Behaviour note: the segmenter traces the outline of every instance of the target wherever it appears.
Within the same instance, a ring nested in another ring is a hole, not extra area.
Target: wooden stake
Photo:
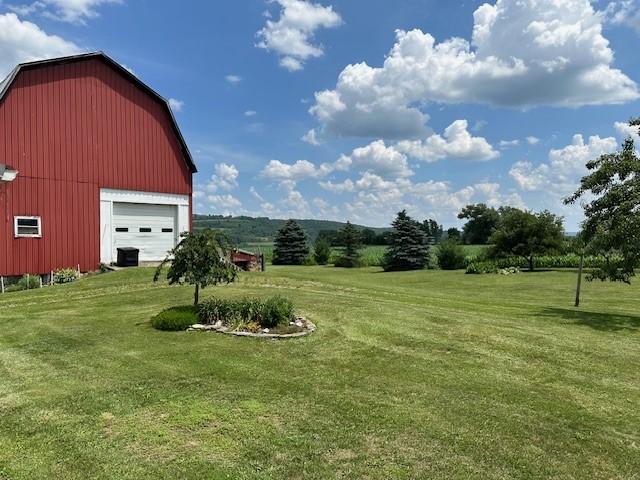
[[[580,304],[580,298],[581,288],[582,278],[584,263],[584,254],[585,253],[581,254],[580,263],[578,273],[577,285],[576,294],[575,307],[578,308]]]

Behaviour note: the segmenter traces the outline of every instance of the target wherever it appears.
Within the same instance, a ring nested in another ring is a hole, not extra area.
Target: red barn
[[[108,263],[115,261],[117,247],[140,248],[140,261],[160,260],[175,245],[180,232],[191,229],[192,176],[196,168],[167,101],[127,70],[103,53],[91,53],[70,57],[20,64],[0,85],[0,275],[44,274],[59,268],[80,266],[81,271],[95,270],[101,262]]]

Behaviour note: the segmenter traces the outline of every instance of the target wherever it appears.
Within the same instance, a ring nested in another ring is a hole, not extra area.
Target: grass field
[[[381,266],[383,258],[388,246],[370,245],[364,247],[360,250],[362,262],[366,266]],[[254,242],[242,244],[241,248],[260,254],[264,254],[267,261],[271,262],[273,255],[273,242]],[[465,255],[472,256],[480,254],[484,248],[488,248],[484,245],[463,245]],[[340,254],[341,248],[333,247],[331,262],[335,261]],[[436,265],[435,257],[438,245],[431,247],[432,265]],[[311,254],[313,250],[311,246]]]
[[[378,269],[345,270],[329,267],[269,268],[265,274],[244,274],[236,285],[204,290],[205,296],[286,295],[320,328],[314,335],[296,341],[265,341],[212,334],[158,332],[149,327],[149,318],[166,307],[190,303],[192,289],[151,284],[152,270],[139,269],[93,277],[73,285],[0,295],[0,479],[166,478],[275,479],[638,479],[640,462],[640,281],[633,285],[585,284],[581,309],[571,308],[575,276],[569,272],[543,272],[510,276],[469,276],[459,272],[431,271],[385,274]]]

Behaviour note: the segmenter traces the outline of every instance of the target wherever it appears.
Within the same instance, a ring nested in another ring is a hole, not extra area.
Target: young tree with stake
[[[216,285],[220,283],[230,283],[236,280],[237,269],[232,262],[233,249],[228,241],[227,237],[211,229],[207,229],[199,232],[186,232],[181,235],[181,240],[175,248],[170,251],[168,255],[158,267],[154,276],[154,282],[158,281],[165,265],[170,264],[167,274],[168,284],[185,283],[195,285],[194,300],[194,305],[198,306],[200,289],[212,285]]]

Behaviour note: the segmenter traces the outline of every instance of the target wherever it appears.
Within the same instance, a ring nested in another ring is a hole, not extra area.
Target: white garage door
[[[168,251],[176,245],[177,235],[177,207],[173,205],[157,205],[114,202],[112,223],[113,233],[113,259],[117,258],[117,248],[124,247],[134,247],[140,250],[139,261],[155,261],[164,259]]]

